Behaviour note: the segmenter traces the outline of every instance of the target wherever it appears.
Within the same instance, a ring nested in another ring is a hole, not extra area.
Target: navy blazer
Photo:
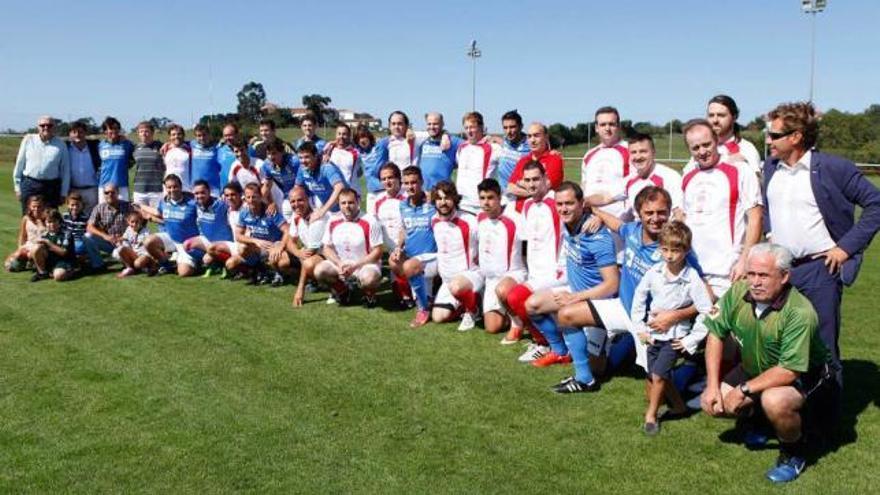
[[[820,152],[814,149],[811,156],[810,175],[812,190],[825,225],[836,244],[850,256],[840,269],[840,280],[847,285],[851,285],[856,279],[862,260],[862,254],[880,228],[880,191],[857,168],[854,163],[844,158]],[[767,194],[768,185],[777,169],[778,159],[768,157],[765,161],[763,170],[764,226],[765,233],[772,231]],[[855,220],[855,205],[862,207],[862,213],[857,223]]]
[[[98,148],[99,141],[92,139],[87,139],[86,143],[89,150],[93,166],[96,173],[97,173],[99,169],[101,164],[101,160]],[[65,141],[69,149],[74,144],[68,140]]]

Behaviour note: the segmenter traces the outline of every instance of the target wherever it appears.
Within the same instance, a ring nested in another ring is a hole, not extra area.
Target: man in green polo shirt
[[[752,405],[759,404],[780,441],[780,454],[774,467],[767,472],[767,478],[776,483],[792,481],[799,476],[806,464],[804,457],[805,441],[802,432],[802,415],[836,393],[831,354],[819,337],[817,316],[810,302],[789,283],[792,255],[785,247],[763,242],[749,251],[746,280],[735,283],[716,304],[712,312],[704,321],[709,333],[706,345],[707,386],[701,399],[704,411],[713,416],[746,416],[753,413]],[[731,334],[741,348],[742,362],[721,378],[722,341]]]

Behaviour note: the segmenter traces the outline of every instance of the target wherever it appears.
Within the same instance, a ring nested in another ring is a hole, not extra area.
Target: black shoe
[[[413,309],[417,306],[416,305],[415,301],[411,298],[404,298],[399,301],[399,304],[402,309],[406,309],[408,310]]]
[[[563,394],[576,393],[586,393],[599,391],[601,387],[598,380],[594,379],[590,384],[585,384],[577,380],[573,377],[568,377],[552,388],[555,393]]]
[[[31,278],[30,281],[33,282],[38,282],[49,278],[49,274],[47,273],[36,272]]]
[[[364,294],[362,300],[363,306],[367,309],[374,309],[377,305],[377,299],[375,295],[368,295]]]

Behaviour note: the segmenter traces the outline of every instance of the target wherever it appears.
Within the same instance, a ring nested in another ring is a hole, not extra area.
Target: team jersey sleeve
[[[248,227],[247,226],[245,219],[247,213],[246,211],[242,211],[239,215],[236,223],[237,227],[244,228]]]
[[[265,183],[271,180],[271,174],[269,168],[269,160],[265,160],[260,166],[258,170],[259,172],[259,178],[261,183]]]
[[[753,207],[762,205],[763,201],[760,188],[757,177],[750,169],[749,165],[744,165],[740,167],[740,197],[745,210],[747,210]]]
[[[334,186],[340,182],[345,185],[348,185],[341,172],[337,166],[331,163],[322,166],[322,173],[329,183]]]
[[[592,251],[598,267],[603,267],[617,264],[617,260],[615,247],[613,239],[609,231],[604,228],[598,232],[602,235],[596,236],[590,242]]]
[[[703,270],[696,255],[692,249],[686,255],[685,259],[686,263],[694,269],[700,277],[704,276]]]
[[[683,208],[682,197],[683,196],[682,189],[682,179],[680,175],[676,173],[669,173],[667,177],[664,178],[664,186],[669,193],[672,201],[672,208]]]
[[[272,220],[276,227],[281,228],[285,225],[289,224],[288,223],[286,219],[280,211],[276,211],[274,215]]]
[[[546,173],[552,189],[556,189],[560,186],[564,179],[564,165],[560,156],[558,159],[552,159],[549,165],[546,169]]]
[[[796,308],[789,308],[779,317],[785,317],[785,324],[780,336],[780,347],[779,366],[789,370],[802,373],[808,371],[809,367],[810,347],[812,333],[816,331],[817,325],[817,318],[814,312]]]
[[[333,247],[331,231],[331,227],[332,221],[326,227],[321,237],[321,245]]]
[[[707,331],[705,325],[702,324],[702,320],[710,313],[713,307],[709,293],[705,285],[700,277],[695,270],[689,270],[688,286],[690,297],[698,313],[697,322],[693,327],[690,333],[681,339],[683,345],[685,349],[689,354],[694,355],[700,343],[705,339]]]

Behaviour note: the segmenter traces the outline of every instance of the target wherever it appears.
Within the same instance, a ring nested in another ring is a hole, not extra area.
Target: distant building
[[[354,128],[360,125],[364,125],[373,130],[381,129],[381,120],[374,117],[368,113],[361,113],[348,109],[338,109],[338,119],[343,122]]]

